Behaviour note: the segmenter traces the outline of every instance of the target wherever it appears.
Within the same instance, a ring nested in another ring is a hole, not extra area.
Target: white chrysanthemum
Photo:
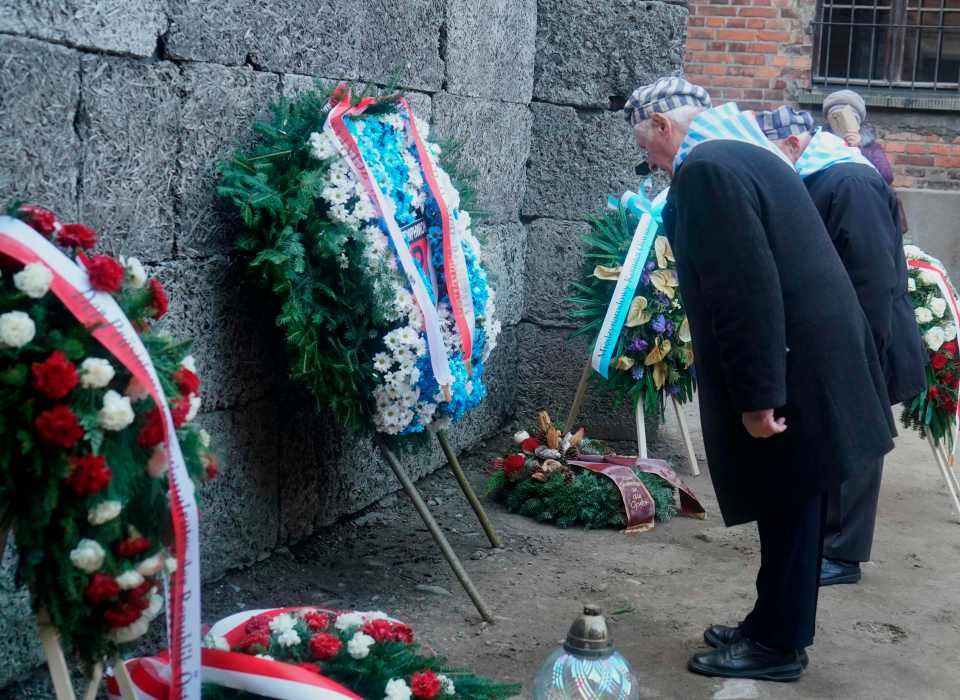
[[[957,338],[957,329],[954,323],[948,323],[943,326],[944,336],[946,341],[950,341]]]
[[[70,552],[70,561],[76,567],[89,574],[93,573],[100,569],[103,564],[105,556],[105,552],[103,548],[96,540],[88,539],[83,539],[78,543],[77,547]]]
[[[189,398],[189,410],[185,417],[185,422],[190,422],[194,420],[199,413],[201,407],[202,401],[201,397],[196,394],[191,394]]]
[[[437,678],[440,683],[441,689],[441,693],[445,695],[453,695],[456,693],[454,681],[449,677],[443,674],[437,674]]]
[[[135,570],[131,569],[124,572],[115,579],[121,590],[130,590],[136,588],[145,582],[144,576]]]
[[[115,376],[115,369],[108,360],[100,358],[88,357],[80,364],[80,381],[82,386],[86,388],[105,388]]]
[[[98,526],[113,520],[118,517],[122,510],[122,502],[115,500],[108,500],[100,503],[95,507],[88,510],[88,521],[91,525]]]
[[[919,324],[923,324],[930,323],[933,319],[933,313],[929,308],[925,307],[919,307],[915,309],[915,318]]]
[[[291,615],[284,613],[273,618],[269,624],[269,629],[276,634],[281,634],[285,632],[293,630],[295,624],[295,620]]]
[[[939,276],[931,270],[927,270],[921,269],[919,273],[919,279],[924,285],[931,286],[938,286]]]
[[[947,305],[946,300],[940,297],[936,297],[929,301],[929,306],[933,314],[938,318],[943,318]]]
[[[907,286],[908,292],[915,292],[917,288],[915,279],[912,276],[907,279]]]
[[[98,424],[104,430],[119,431],[124,429],[133,423],[135,416],[129,397],[123,396],[113,390],[108,390],[103,398],[103,405],[97,416]]]
[[[203,637],[203,646],[206,648],[222,651],[231,651],[230,646],[228,641],[224,637],[208,634]]]
[[[332,205],[344,205],[350,200],[350,195],[345,187],[327,186],[321,193],[322,198]]]
[[[938,351],[946,340],[944,331],[940,326],[935,326],[926,331],[924,335],[924,339],[929,349],[935,352]]]
[[[337,630],[345,631],[353,627],[363,626],[365,619],[360,613],[354,612],[339,614],[334,625]]]
[[[37,262],[28,264],[13,276],[14,286],[30,298],[37,299],[41,298],[48,292],[53,279],[53,273],[45,264]]]
[[[211,444],[211,437],[209,433],[206,429],[201,428],[198,432],[198,437],[201,444],[204,448],[209,448]]]
[[[377,215],[372,203],[365,197],[361,197],[356,204],[353,212],[356,217],[362,220],[367,220],[374,219]]]
[[[165,564],[164,558],[161,554],[157,553],[139,563],[136,568],[138,573],[145,577],[153,576],[159,573],[164,568]]]
[[[27,313],[20,311],[11,311],[0,315],[0,343],[5,346],[16,348],[22,347],[34,339],[36,331],[36,327],[33,320]]]
[[[283,632],[278,635],[277,640],[278,644],[283,647],[290,647],[295,646],[301,643],[301,639],[296,630],[292,629]]]
[[[124,276],[126,281],[132,288],[137,289],[144,287],[147,281],[147,274],[143,265],[139,259],[135,257],[126,257],[120,256],[120,263],[124,270]]]
[[[347,644],[347,650],[351,657],[358,660],[365,658],[369,655],[370,648],[375,642],[374,638],[362,632],[356,632]]]
[[[392,360],[388,354],[381,352],[375,355],[373,366],[375,370],[381,373],[384,373],[390,370],[392,366]]]
[[[385,700],[410,700],[412,696],[412,692],[410,688],[403,679],[392,679],[386,684],[385,691]]]
[[[319,160],[327,160],[337,155],[337,148],[331,136],[328,132],[313,132],[309,138],[309,143],[311,147],[312,154]]]

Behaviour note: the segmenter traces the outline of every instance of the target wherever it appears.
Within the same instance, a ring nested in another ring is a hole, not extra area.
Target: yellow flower
[[[691,335],[689,321],[687,317],[684,317],[677,334],[677,336],[682,342],[687,343],[691,342],[692,337]]]
[[[655,345],[650,351],[646,357],[644,363],[647,366],[654,365],[664,360],[671,350],[671,344],[669,340],[663,339],[662,341],[658,339]]]
[[[666,295],[669,299],[673,299],[676,293],[675,288],[679,285],[674,270],[656,270],[651,275],[651,282],[656,289]]]
[[[691,367],[694,363],[694,352],[692,347],[688,347],[684,348],[683,354],[684,360],[684,369]]]
[[[601,265],[597,265],[594,270],[593,275],[600,280],[614,281],[618,280],[622,268],[620,266],[614,267],[609,267]]]
[[[668,374],[668,370],[666,364],[663,362],[658,362],[653,368],[653,376],[656,388],[659,389],[665,384]]]
[[[652,313],[647,309],[648,301],[645,297],[637,296],[633,300],[630,306],[625,324],[626,327],[635,327],[646,323],[652,318]]]
[[[655,241],[655,250],[658,267],[665,270],[668,266],[666,261],[675,262],[675,259],[668,239],[664,236],[658,236]]]
[[[634,366],[635,362],[633,359],[625,356],[620,356],[616,361],[614,365],[615,369],[621,370],[625,371],[630,369]]]

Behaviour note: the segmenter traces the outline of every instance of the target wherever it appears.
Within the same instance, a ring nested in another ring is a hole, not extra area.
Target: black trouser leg
[[[826,528],[824,538],[824,557],[851,562],[864,562],[870,560],[882,476],[883,460],[880,459],[876,468],[831,489],[829,493],[829,504]]]
[[[765,646],[783,650],[801,649],[811,645],[814,637],[826,500],[826,494],[818,494],[800,502],[779,504],[757,521],[761,544],[761,566],[757,578],[757,601],[754,608],[741,625],[743,635]]]

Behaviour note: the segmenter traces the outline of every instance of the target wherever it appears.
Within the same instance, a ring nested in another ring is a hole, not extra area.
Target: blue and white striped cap
[[[760,128],[769,139],[774,140],[784,139],[792,135],[799,135],[805,133],[812,132],[814,128],[814,121],[812,116],[809,112],[796,110],[789,106],[785,105],[773,110],[756,112],[755,116]]]
[[[651,117],[654,113],[665,112],[686,105],[691,105],[707,108],[711,108],[711,98],[706,90],[679,77],[664,77],[651,84],[637,88],[628,99],[624,111],[626,120],[634,126]]]

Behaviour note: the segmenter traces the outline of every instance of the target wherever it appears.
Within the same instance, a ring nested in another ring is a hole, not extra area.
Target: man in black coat
[[[646,149],[649,163],[673,176],[669,197],[663,224],[676,258],[680,289],[693,336],[702,427],[711,476],[726,525],[757,521],[762,548],[755,607],[737,627],[712,626],[704,639],[717,650],[691,656],[689,670],[708,675],[794,681],[800,676],[814,633],[826,489],[874,468],[878,459],[892,448],[893,421],[882,372],[869,328],[850,280],[799,177],[784,156],[764,138],[753,117],[730,104],[712,109],[705,91],[678,78],[666,78],[636,90],[625,107],[639,145]]]
[[[903,247],[898,200],[874,166],[855,149],[848,147],[839,137],[825,132],[815,133],[811,114],[784,106],[772,111],[756,114],[761,129],[796,165],[852,282],[869,324],[884,374],[889,398],[894,404],[915,398],[925,387],[925,357],[907,287],[907,267]],[[861,577],[860,563],[870,559],[882,473],[882,458],[875,469],[830,490],[820,585],[858,582]]]

